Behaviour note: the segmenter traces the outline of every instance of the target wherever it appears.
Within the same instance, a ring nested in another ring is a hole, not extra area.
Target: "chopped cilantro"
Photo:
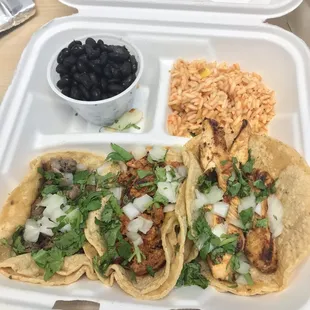
[[[88,179],[91,174],[91,172],[87,170],[82,170],[84,171],[77,171],[73,176],[73,183],[76,184],[84,185],[87,184]]]
[[[153,198],[153,202],[156,203],[163,204],[165,206],[169,203],[168,199],[164,196],[162,195],[158,192],[156,192]]]
[[[109,153],[106,160],[113,161],[120,161],[127,162],[133,159],[133,155],[127,151],[123,148],[116,144],[112,143],[111,144],[111,148],[112,148],[114,152]]]
[[[224,160],[219,163],[223,166],[227,164],[228,162],[228,160]]]
[[[4,246],[9,246],[8,240],[6,238],[2,238],[1,240],[0,238],[0,244]]]
[[[165,168],[157,167],[156,166],[155,173],[157,181],[158,182],[165,182],[167,180],[166,175],[166,170]]]
[[[149,275],[153,277],[155,276],[155,272],[152,267],[153,266],[147,266],[146,269]]]
[[[123,240],[120,241],[117,248],[117,253],[118,251],[119,256],[126,260],[130,260],[129,259],[131,255],[131,247],[130,243],[123,239]]]
[[[247,174],[252,173],[254,164],[255,163],[255,159],[252,157],[251,156],[251,150],[249,150],[249,155],[248,160],[244,165],[243,164],[241,168],[243,172]]]
[[[252,278],[250,273],[245,274],[243,275],[245,279],[247,282],[247,284],[251,286],[254,285],[254,282]]]
[[[263,180],[259,179],[255,181],[254,181],[253,185],[257,188],[263,190],[267,189],[266,188],[266,186]]]
[[[240,218],[242,223],[246,229],[250,229],[252,226],[252,220],[254,212],[252,207],[249,208],[244,210],[242,210],[239,214]]]
[[[147,258],[145,256],[138,246],[134,245],[134,251],[128,260],[129,261],[131,261],[135,256],[137,259],[137,263],[141,263],[143,259]]]
[[[198,189],[201,193],[208,194],[210,191],[212,186],[217,184],[217,176],[215,170],[212,170],[210,173],[202,175],[198,178],[198,182],[197,185]]]
[[[54,184],[50,185],[45,185],[42,191],[41,190],[41,194],[45,196],[46,195],[50,194],[54,194],[58,192],[59,191],[59,187],[57,185],[53,185]]]
[[[268,226],[268,219],[266,218],[262,219],[257,219],[256,223],[256,227],[261,228],[259,227],[263,228],[267,228]]]
[[[127,125],[120,131],[122,131],[127,130],[131,128],[140,129],[142,129],[140,127],[135,124],[131,123]]]
[[[207,288],[209,283],[208,279],[204,277],[201,273],[201,267],[199,263],[195,261],[190,262],[184,265],[182,271],[176,284],[176,287],[187,286],[195,285],[205,289]]]
[[[70,256],[78,252],[83,246],[86,240],[85,236],[82,230],[71,230],[71,231],[61,234],[55,237],[55,246],[60,250],[61,250],[65,257],[66,256]]]
[[[145,178],[145,177],[153,174],[153,172],[148,170],[137,170],[138,177],[141,179]]]
[[[276,193],[276,181],[278,180],[276,180],[269,186],[264,186],[266,187],[260,190],[260,191],[255,193],[256,198],[256,202],[258,203],[266,199],[271,195],[275,193]],[[257,182],[256,180],[254,183]]]
[[[211,259],[214,264],[220,264],[223,256],[224,256],[225,252],[226,251],[222,248],[216,248],[212,250],[211,255]]]
[[[25,248],[22,242],[22,238],[23,228],[24,230],[23,226],[18,226],[15,232],[13,233],[12,238],[12,249],[16,255],[24,254],[25,252]]]
[[[232,255],[232,257],[231,257],[229,265],[233,271],[237,271],[240,267],[240,263],[239,256],[238,254],[236,255]]]

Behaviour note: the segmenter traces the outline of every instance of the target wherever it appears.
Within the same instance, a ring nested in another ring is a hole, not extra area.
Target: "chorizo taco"
[[[99,279],[106,285],[113,285],[114,281],[128,294],[138,299],[159,299],[167,295],[175,286],[183,266],[184,245],[186,236],[186,215],[184,195],[185,191],[184,180],[187,172],[182,162],[181,151],[159,147],[154,147],[148,151],[143,147],[138,147],[130,152],[112,143],[113,152],[107,156],[106,165],[116,164],[120,165],[120,173],[114,174],[117,179],[118,187],[111,189],[111,194],[102,199],[102,208],[90,213],[87,221],[86,238],[93,248],[89,252],[89,257],[93,256],[94,267]]]
[[[303,191],[310,185],[310,169],[301,156],[293,149],[270,137],[251,134],[251,130],[247,121],[243,121],[242,126],[234,136],[226,134],[216,121],[206,120],[204,132],[187,143],[183,154],[184,162],[188,169],[188,176],[186,186],[186,207],[190,233],[187,242],[187,249],[194,245],[195,251],[191,251],[190,259],[197,257],[201,265],[201,274],[210,280],[210,284],[220,291],[243,295],[263,294],[283,290],[288,284],[292,272],[310,252],[309,238],[310,234],[310,196]]]
[[[30,165],[30,171],[23,181],[10,195],[2,210],[0,217],[0,232],[1,244],[0,273],[12,279],[45,285],[60,285],[69,284],[76,281],[84,274],[90,279],[98,279],[93,269],[92,263],[85,254],[84,250],[88,245],[84,233],[88,212],[101,208],[101,199],[108,194],[107,188],[115,181],[111,178],[101,176],[99,167],[104,163],[104,158],[90,153],[76,152],[65,152],[63,153],[50,153],[33,160]]]

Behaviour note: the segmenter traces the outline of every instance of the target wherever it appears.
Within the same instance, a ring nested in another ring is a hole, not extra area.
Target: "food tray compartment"
[[[310,78],[309,67],[303,66],[309,59],[309,52],[304,43],[294,36],[276,27],[267,25],[253,26],[224,26],[206,25],[202,28],[194,24],[176,25],[172,23],[159,23],[155,26],[148,22],[101,19],[77,16],[69,19],[60,19],[52,22],[36,33],[24,53],[13,83],[4,100],[0,117],[0,202],[2,206],[9,192],[20,182],[27,171],[29,162],[37,155],[48,151],[76,149],[102,153],[108,153],[110,141],[132,149],[135,144],[150,145],[182,145],[189,139],[170,136],[165,125],[168,113],[169,71],[174,61],[179,57],[186,59],[205,58],[209,61],[225,61],[229,63],[238,62],[243,70],[254,71],[260,74],[268,86],[276,91],[276,115],[270,125],[270,135],[278,138],[296,148],[310,163],[310,150],[307,135],[309,131],[309,116],[308,104],[310,97],[307,87]],[[67,106],[60,102],[48,85],[46,77],[47,64],[53,55],[74,38],[96,35],[105,33],[121,36],[135,44],[144,55],[145,67],[134,105],[144,113],[141,130],[128,133],[99,132],[99,126],[89,125]],[[281,304],[281,309],[299,309],[308,302],[309,296],[307,285],[310,274],[310,262],[307,262],[296,274],[289,288],[282,293],[250,298],[236,297],[229,294],[220,294],[211,288],[204,290],[194,287],[175,289],[166,299],[156,302],[137,301],[121,292],[117,287],[106,288],[98,282],[83,280],[67,287],[44,288],[40,286],[21,283],[0,277],[2,296],[16,296],[17,289],[22,290],[17,299],[24,302],[33,303],[33,308],[51,307],[57,299],[79,299],[100,301],[103,308],[121,308],[125,302],[128,309],[172,309],[183,308],[204,309],[208,307],[216,309],[227,307],[234,310],[244,307],[254,309],[277,307]],[[8,302],[14,298],[7,297]]]

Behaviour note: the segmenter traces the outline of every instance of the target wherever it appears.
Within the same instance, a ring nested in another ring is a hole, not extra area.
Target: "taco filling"
[[[231,286],[254,285],[250,269],[254,267],[263,274],[271,274],[276,272],[278,267],[277,247],[275,240],[282,233],[283,227],[282,221],[283,209],[281,202],[277,197],[276,182],[268,172],[255,168],[255,160],[251,155],[249,144],[250,131],[248,123],[244,121],[242,127],[230,147],[227,146],[223,129],[219,127],[215,121],[209,120],[204,133],[202,134],[199,146],[199,162],[203,173],[199,177],[195,189],[195,198],[192,205],[192,214],[193,220],[191,230],[189,234],[189,239],[193,240],[199,252],[200,258],[207,263],[214,279],[225,281]]]
[[[31,207],[30,215],[23,226],[18,226],[8,243],[15,256],[27,253],[31,253],[32,258],[38,266],[44,269],[44,280],[47,281],[57,272],[62,269],[64,262],[64,258],[76,254],[84,253],[83,248],[86,241],[84,233],[85,224],[90,211],[96,210],[101,207],[101,198],[108,194],[107,188],[110,188],[118,180],[112,175],[101,176],[95,169],[90,169],[71,158],[65,158],[59,157],[43,161],[37,171],[41,176],[39,183],[39,187],[37,196]]]
[[[105,245],[105,250],[103,255],[95,257],[94,262],[95,268],[103,277],[112,264],[120,265],[131,273],[132,277],[149,275],[154,277],[156,272],[166,265],[166,257],[162,242],[162,227],[165,220],[165,214],[174,211],[177,200],[178,190],[186,175],[186,170],[182,163],[177,161],[170,161],[168,155],[168,149],[161,147],[154,147],[148,151],[144,148],[139,147],[131,153],[112,143],[113,152],[108,155],[106,166],[110,163],[116,163],[120,165],[121,172],[116,175],[118,187],[104,204],[104,208],[100,215],[95,221],[100,228],[100,234]]]

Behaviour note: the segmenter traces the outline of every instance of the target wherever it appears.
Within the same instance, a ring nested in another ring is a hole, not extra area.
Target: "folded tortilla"
[[[176,204],[174,211],[166,213],[164,221],[161,227],[161,233],[162,245],[165,253],[166,265],[157,271],[153,277],[149,275],[137,276],[135,282],[131,277],[130,272],[117,264],[113,264],[109,267],[104,276],[96,272],[98,277],[105,285],[112,286],[115,280],[120,287],[128,294],[136,298],[141,299],[154,300],[164,298],[173,289],[178,279],[183,267],[184,257],[184,250],[187,228],[185,201],[185,190],[186,186],[184,182],[180,187]],[[90,245],[85,250],[86,255],[92,260],[96,255],[102,256],[107,250],[104,240],[100,234],[99,226],[95,222],[95,218],[100,219],[102,212],[109,197],[104,197],[102,203],[102,208],[98,210],[90,212],[87,222],[87,227],[85,231],[86,238]],[[169,151],[169,158],[172,159],[171,154]]]
[[[49,153],[37,158],[30,163],[30,170],[28,174],[21,183],[9,196],[1,211],[0,218],[0,238],[10,239],[18,226],[23,225],[30,216],[32,204],[39,195],[40,181],[42,176],[38,173],[37,169],[42,166],[42,162],[46,162],[52,158],[68,158],[76,160],[80,164],[85,165],[87,169],[95,169],[103,164],[104,157],[85,152],[61,152],[57,153]],[[27,282],[45,285],[66,285],[75,282],[84,274],[91,280],[98,279],[93,269],[92,263],[85,254],[77,254],[64,258],[63,268],[54,275],[46,282],[43,277],[45,271],[37,265],[32,258],[30,253],[14,256],[10,248],[5,245],[0,245],[0,273],[9,278]],[[86,249],[88,244],[85,244]]]
[[[281,235],[276,240],[278,255],[278,267],[276,272],[272,274],[264,274],[258,271],[255,267],[251,266],[250,271],[254,282],[253,286],[245,285],[232,288],[230,283],[213,278],[207,262],[201,262],[202,268],[202,273],[210,280],[210,284],[218,290],[222,292],[230,292],[239,295],[247,295],[266,294],[272,292],[281,291],[289,285],[290,278],[293,272],[296,268],[310,253],[310,196],[307,191],[310,186],[310,169],[303,158],[293,149],[279,141],[267,136],[251,135],[249,142],[249,147],[255,160],[254,168],[260,169],[269,173],[273,179],[279,178],[276,184],[277,192],[277,196],[281,201],[284,213],[283,220],[284,229]],[[203,173],[199,164],[199,151],[200,135],[189,141],[186,145],[183,157],[185,165],[189,168],[187,180],[186,195],[186,207],[189,226],[194,222],[192,216],[193,212],[192,208],[195,197],[195,189],[198,179]],[[187,251],[184,253],[188,261],[194,258],[198,255],[197,249],[193,252],[193,245],[191,241],[187,241]]]

